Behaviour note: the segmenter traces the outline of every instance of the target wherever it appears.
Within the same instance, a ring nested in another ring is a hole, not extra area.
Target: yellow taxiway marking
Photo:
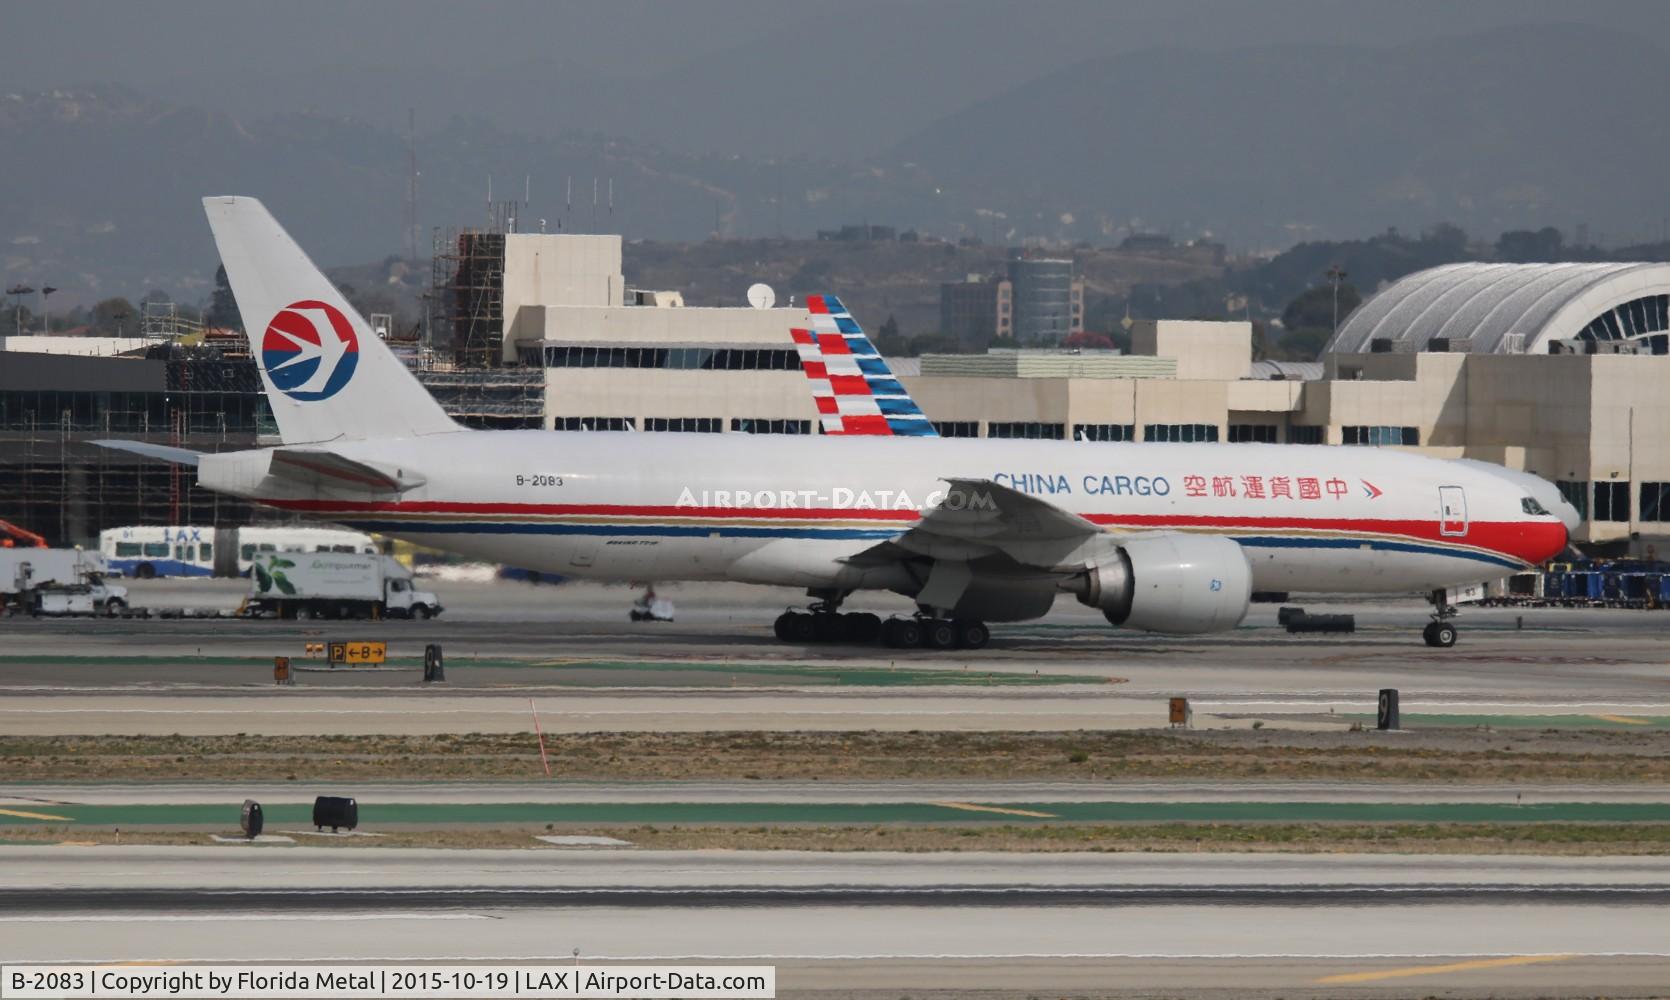
[[[1573,955],[1526,955],[1491,959],[1474,960],[1438,965],[1421,966],[1327,976],[1316,980],[1317,984],[1331,984],[1354,983],[1427,975],[1563,961],[1571,959]]]
[[[99,846],[98,841],[59,841],[56,846],[75,847],[94,847]]]
[[[1605,721],[1629,725],[1650,725],[1650,721],[1646,719],[1619,715],[1603,714],[1593,716],[1594,718]]]
[[[928,804],[943,808],[974,812],[981,812],[1037,818],[1060,818],[1053,814],[1026,810],[959,802],[939,801]]]
[[[18,810],[0,808],[0,815],[30,819],[58,821],[72,821],[71,817]]]

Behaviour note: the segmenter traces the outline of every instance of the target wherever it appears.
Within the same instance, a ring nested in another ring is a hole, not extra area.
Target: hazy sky
[[[1670,4],[1652,0],[1401,0],[1042,0],[1038,2],[758,0],[545,2],[370,0],[247,3],[228,0],[8,0],[0,9],[6,43],[0,61],[0,91],[115,82],[167,100],[245,115],[294,110],[334,110],[387,127],[403,127],[408,107],[431,124],[459,111],[484,114],[506,127],[540,133],[573,126],[625,134],[661,135],[673,145],[754,152],[816,153],[816,132],[784,127],[780,150],[760,149],[766,129],[737,127],[732,119],[749,116],[749,89],[792,86],[796,63],[849,69],[804,95],[808,119],[840,109],[843,86],[885,88],[893,97],[854,134],[829,138],[862,152],[875,150],[968,103],[1088,57],[1171,44],[1204,49],[1286,42],[1383,44],[1535,21],[1576,21],[1623,29],[1651,39],[1670,37]],[[772,71],[762,79],[727,75],[741,54]],[[632,121],[634,109],[651,104],[669,121]],[[761,46],[782,58],[762,61]]]
[[[488,181],[531,191],[532,216],[654,239],[796,234],[858,221],[880,221],[947,237],[1114,241],[1137,227],[1257,249],[1453,221],[1480,235],[1552,224],[1632,242],[1670,212],[1655,166],[1670,155],[1670,129],[1656,105],[1670,89],[1670,0],[672,0],[476,1],[463,0],[0,0],[0,94],[117,84],[147,99],[78,94],[0,103],[0,176],[30,196],[0,200],[0,271],[97,295],[180,284],[212,274],[213,251],[197,200],[207,191],[260,195],[330,265],[377,260],[406,246],[407,113],[416,112],[420,247],[433,229],[481,219]],[[586,181],[614,186],[620,208],[584,215]],[[1593,157],[1627,136],[1636,156]],[[566,203],[569,177],[580,187],[577,213]]]

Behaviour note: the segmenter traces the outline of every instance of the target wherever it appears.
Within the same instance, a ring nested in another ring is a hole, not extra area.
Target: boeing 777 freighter
[[[1141,444],[939,438],[836,298],[812,296],[806,329],[792,331],[810,375],[831,385],[817,400],[825,433],[813,437],[657,433],[623,434],[466,430],[455,424],[257,200],[242,196],[204,199],[213,234],[247,327],[283,444],[213,455],[128,441],[104,444],[196,467],[201,486],[268,505],[474,557],[569,576],[607,580],[723,580],[805,588],[814,603],[777,619],[776,634],[787,641],[834,639],[936,647],[980,647],[989,639],[986,623],[1038,619],[1064,593],[1101,611],[1112,625],[1180,635],[1233,629],[1243,620],[1254,591],[1432,594],[1436,610],[1423,635],[1428,645],[1451,646],[1457,639],[1445,591],[1535,566],[1563,550],[1577,514],[1545,480],[1481,463],[1447,461],[1381,449],[1251,444]],[[858,591],[889,591],[911,599],[916,613],[889,619],[839,610]]]

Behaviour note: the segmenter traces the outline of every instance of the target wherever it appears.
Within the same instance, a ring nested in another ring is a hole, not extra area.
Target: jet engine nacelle
[[[1087,568],[1074,588],[1081,603],[1101,609],[1111,624],[1160,633],[1195,634],[1233,629],[1243,620],[1249,607],[1252,589],[1251,567],[1238,542],[1219,536],[1167,534],[1129,539]]]

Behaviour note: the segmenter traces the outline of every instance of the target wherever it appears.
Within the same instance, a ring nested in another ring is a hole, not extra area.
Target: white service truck
[[[429,618],[442,612],[435,593],[414,589],[412,572],[392,557],[374,554],[315,552],[257,553],[252,560],[251,587],[244,613],[255,616],[274,615],[281,618]]]
[[[106,584],[97,574],[92,574],[85,583],[44,588],[35,592],[33,605],[30,610],[33,614],[51,616],[73,616],[120,615],[127,607],[127,588],[117,585]]]
[[[104,583],[105,561],[99,553],[73,549],[22,548],[0,548],[0,609],[50,615],[74,615],[119,614],[129,606],[127,588]]]

